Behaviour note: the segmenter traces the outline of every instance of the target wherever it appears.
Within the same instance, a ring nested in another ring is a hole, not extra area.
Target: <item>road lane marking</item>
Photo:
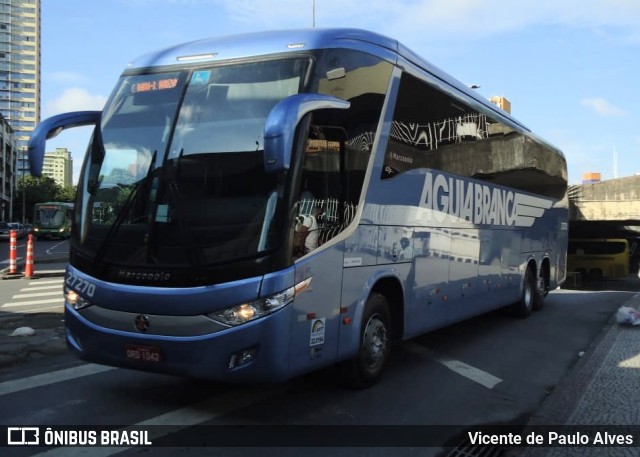
[[[439,353],[413,342],[404,342],[403,347],[409,351],[419,356],[428,357],[441,364],[452,371],[489,389],[492,389],[503,380],[494,376],[489,373],[472,366]]]
[[[16,314],[30,314],[50,310],[54,310],[59,309],[63,312],[64,303],[60,303],[51,306],[41,307],[33,309],[32,308],[28,309],[20,310],[19,313],[9,310],[0,315],[0,320],[5,319],[12,318],[16,316]]]
[[[61,287],[62,283],[58,283],[60,284],[53,285],[49,285],[34,287],[28,287],[20,290],[20,292],[26,292],[44,290],[58,290],[62,291]]]
[[[0,262],[0,264],[3,264],[10,265],[10,260],[7,260]],[[16,261],[19,262],[25,258],[23,257],[16,257]]]
[[[13,380],[0,383],[0,396],[35,388],[45,386],[56,383],[75,379],[116,369],[112,367],[93,364],[86,364],[75,367],[47,373],[26,378]]]
[[[48,255],[52,255],[54,250],[61,245],[67,242],[68,241],[63,241],[53,246],[46,250],[46,254]]]
[[[29,286],[33,284],[34,285],[54,284],[62,284],[64,281],[64,279],[56,279],[54,280],[49,280],[43,281],[39,280],[35,280],[29,283]]]
[[[61,295],[59,298],[55,298],[38,300],[33,300],[21,302],[17,302],[7,303],[1,306],[3,308],[15,307],[19,307],[31,305],[43,304],[56,303],[60,303],[64,302],[64,299]]]
[[[13,296],[12,299],[31,298],[49,296],[53,295],[52,294],[51,290],[47,292],[39,292],[23,294],[18,294]],[[59,295],[61,299],[63,297],[62,290],[58,295]]]
[[[230,413],[250,406],[285,392],[286,385],[269,388],[260,387],[252,388],[243,387],[231,392],[227,392],[198,403],[163,414],[141,422],[119,429],[121,431],[138,430],[153,426],[163,426],[161,427],[147,428],[149,441],[154,441],[196,425],[213,420]],[[79,457],[83,456],[100,457],[108,457],[132,449],[138,449],[142,452],[142,446],[100,447],[58,447],[35,455],[34,457],[40,456],[53,457]]]

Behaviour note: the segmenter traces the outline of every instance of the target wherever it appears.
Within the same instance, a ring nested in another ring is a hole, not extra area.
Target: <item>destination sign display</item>
[[[136,93],[149,92],[172,89],[176,88],[178,84],[178,77],[167,77],[165,74],[159,77],[142,81],[134,83],[131,87],[132,93]]]

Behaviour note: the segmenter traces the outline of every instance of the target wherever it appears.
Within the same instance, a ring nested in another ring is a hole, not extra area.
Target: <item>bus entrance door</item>
[[[292,370],[296,372],[305,372],[334,362],[337,353],[340,312],[340,301],[342,285],[342,273],[343,257],[342,242],[332,247],[320,251],[316,254],[302,259],[296,264],[295,281],[299,286],[296,295],[291,326],[290,352]]]

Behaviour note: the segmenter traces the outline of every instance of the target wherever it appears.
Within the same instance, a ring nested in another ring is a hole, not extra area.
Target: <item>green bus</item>
[[[46,238],[61,238],[65,239],[70,237],[74,206],[72,203],[60,202],[37,203],[34,208],[33,233],[37,239]]]

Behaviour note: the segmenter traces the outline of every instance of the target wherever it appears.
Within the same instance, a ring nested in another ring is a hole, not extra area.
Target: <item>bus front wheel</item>
[[[390,325],[391,321],[387,299],[382,294],[374,293],[368,298],[365,308],[360,333],[360,341],[358,353],[355,357],[342,363],[343,379],[349,387],[361,389],[370,387],[377,383],[381,377],[390,354],[390,340],[391,332]]]

